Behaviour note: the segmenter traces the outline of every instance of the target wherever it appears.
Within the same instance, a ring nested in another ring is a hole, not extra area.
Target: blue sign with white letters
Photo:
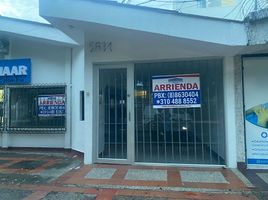
[[[55,117],[64,116],[65,114],[65,102],[66,100],[65,95],[61,94],[54,94],[50,95],[39,95],[38,98],[38,116],[41,117]]]
[[[4,60],[0,60],[0,83],[1,85],[8,84],[30,84],[31,82],[31,59],[27,59],[29,58],[25,59],[20,59]]]

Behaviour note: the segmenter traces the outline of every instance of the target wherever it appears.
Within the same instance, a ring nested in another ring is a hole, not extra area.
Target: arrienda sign
[[[64,116],[65,114],[65,95],[59,94],[55,94],[51,95],[42,95],[38,96],[38,116],[41,117],[55,117]]]
[[[6,84],[30,84],[31,82],[31,60],[29,59],[13,59],[11,60],[0,60],[0,83],[1,85]]]
[[[175,75],[153,76],[152,79],[153,102],[153,108],[184,108],[201,107],[200,87],[200,83],[199,74],[184,74],[182,75]]]

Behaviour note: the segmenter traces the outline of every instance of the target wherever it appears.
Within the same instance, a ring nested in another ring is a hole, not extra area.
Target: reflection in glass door
[[[99,117],[98,146],[98,158],[115,159],[127,159],[127,77],[127,69],[99,69],[99,89],[98,93],[99,97],[99,111],[98,109]]]

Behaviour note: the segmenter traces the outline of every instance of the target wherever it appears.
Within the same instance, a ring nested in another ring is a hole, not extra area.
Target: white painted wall
[[[96,99],[94,95],[94,88],[96,87],[94,84],[94,78],[93,67],[92,63],[89,58],[89,56],[86,56],[86,60],[85,71],[84,75],[85,81],[85,138],[84,142],[85,148],[85,154],[84,161],[87,165],[93,162],[93,157],[94,149],[96,146],[93,141],[95,141],[93,137],[96,129],[95,129],[97,125],[96,123],[96,119],[93,114],[94,113],[94,109],[96,109],[96,104],[99,103],[93,100],[97,100]],[[86,55],[88,54],[88,48],[85,48]]]
[[[235,55],[237,51],[240,47],[234,48],[226,46],[213,44],[190,40],[185,40],[177,38],[160,35],[134,31],[115,29],[111,27],[96,27],[95,31],[89,33],[86,42],[86,47],[88,47],[91,42],[112,42],[112,51],[106,51],[88,52],[86,56],[90,56],[91,62],[100,62],[143,61],[163,60],[182,59],[187,59],[206,57],[214,57],[231,56]]]
[[[64,148],[65,146],[64,134],[51,134],[47,133],[49,134],[9,134],[8,143],[8,147],[31,147],[50,148]]]
[[[80,47],[76,47],[72,49],[72,79],[72,114],[71,126],[72,126],[72,141],[71,145],[72,149],[82,152],[84,152],[84,162],[87,164],[91,164],[93,161],[93,134],[94,130],[93,126],[96,126],[96,119],[94,119],[93,112],[96,106],[94,106],[93,101],[94,88],[93,83],[94,78],[92,61],[88,51],[89,51],[88,46],[81,45]],[[85,99],[85,117],[84,121],[80,121],[80,91],[84,89]],[[72,34],[77,41],[82,44],[86,44],[84,36],[84,33],[79,30],[73,30]]]
[[[19,37],[15,38],[13,37],[10,42],[11,43],[10,50],[10,54],[4,58],[9,59],[30,58],[32,62],[32,84],[58,84],[69,85],[70,81],[70,48],[62,46],[58,46],[51,43],[45,43],[41,41],[25,39]],[[70,139],[71,131],[68,123],[67,129],[65,134],[28,134],[18,133],[6,134],[2,134],[1,140],[2,142],[0,143],[2,147],[39,147],[62,148],[70,148]],[[67,102],[67,117],[66,115],[67,121],[70,121],[70,108],[71,102]],[[70,92],[67,88],[67,100]]]
[[[35,42],[28,40],[13,39],[11,42],[11,50],[10,57],[11,59],[16,58],[31,58],[32,64],[32,84],[62,84],[66,83],[65,74],[65,70],[67,63],[66,56],[68,49],[61,46],[57,46],[45,44],[40,42]]]
[[[85,89],[84,88],[85,82],[84,78],[85,68],[85,58],[84,54],[85,54],[83,45],[82,47],[77,47],[72,50],[73,59],[72,64],[72,149],[79,151],[84,152],[85,148],[84,146],[85,144],[85,121],[80,121],[80,91]]]

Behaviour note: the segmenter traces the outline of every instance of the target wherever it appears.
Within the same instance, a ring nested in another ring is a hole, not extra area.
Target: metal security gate
[[[216,60],[208,60],[160,63],[144,63],[128,66],[122,64],[118,65],[105,65],[95,66],[96,82],[96,97],[97,107],[95,113],[97,120],[95,158],[95,162],[108,163],[124,163],[131,164],[135,162],[158,163],[191,164],[200,164],[225,165],[225,142],[223,88],[222,63],[221,59]],[[152,77],[162,75],[174,75],[178,74],[200,74],[201,100],[201,107],[195,108],[175,108],[157,109],[153,108],[152,87]]]
[[[203,60],[201,61],[194,61],[174,62],[160,63],[136,64],[135,69],[135,162],[142,162],[167,163],[190,164],[212,164],[217,165],[225,164],[225,141],[223,95],[222,66],[222,60]],[[195,73],[200,74],[201,90],[201,108],[176,108],[154,109],[152,99],[152,77],[162,75],[194,74]]]
[[[0,127],[2,132],[9,133],[28,133],[32,134],[49,133],[65,133],[66,127],[66,102],[65,85],[38,86],[40,85],[22,85],[18,86],[8,85],[0,88]],[[46,114],[40,113],[41,105],[38,103],[41,97],[46,100],[50,99],[49,105],[44,108],[51,110],[46,110]],[[49,111],[57,111],[57,113],[51,112]],[[61,104],[57,104],[60,102],[61,100]],[[56,106],[53,102],[56,102]]]
[[[129,163],[133,162],[133,145],[131,145],[132,138],[134,137],[132,124],[134,118],[130,108],[133,106],[132,100],[133,96],[130,94],[134,92],[130,90],[130,86],[133,85],[133,71],[131,74],[131,67],[108,65],[106,66],[96,66],[98,75],[98,87],[97,92],[98,100],[97,117],[98,121],[97,150],[96,161],[105,163]]]
[[[100,120],[99,127],[99,154],[100,158],[125,159],[127,158],[127,104],[126,95],[127,97],[126,88],[127,84],[126,79],[126,69],[100,69],[100,87],[99,94],[100,98],[99,105]]]

